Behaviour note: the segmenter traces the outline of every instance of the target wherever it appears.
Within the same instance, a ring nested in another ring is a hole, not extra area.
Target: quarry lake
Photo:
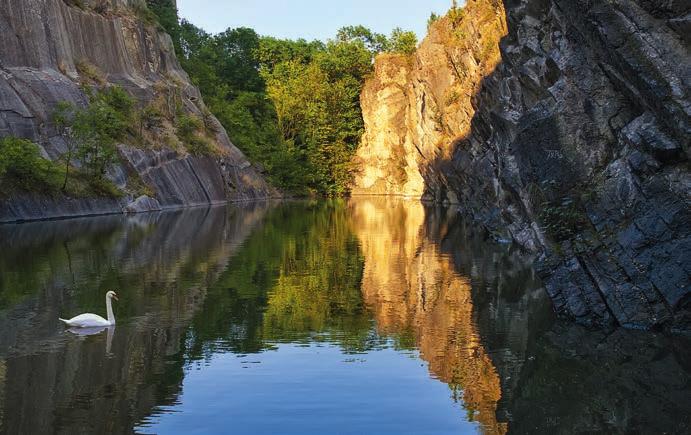
[[[688,433],[691,407],[691,346],[686,338],[631,330],[593,331],[553,317],[551,304],[532,269],[531,259],[508,245],[495,244],[453,210],[412,201],[372,198],[344,200],[242,204],[126,216],[105,216],[0,226],[0,434],[92,433],[397,434],[498,433]],[[88,312],[105,315],[104,294],[116,290],[115,327],[92,330],[68,330],[57,320]]]

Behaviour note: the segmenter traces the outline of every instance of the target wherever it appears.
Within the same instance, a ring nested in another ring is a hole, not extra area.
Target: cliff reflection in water
[[[451,253],[443,250],[445,240],[450,242],[450,248],[461,250],[470,261],[470,270],[481,268],[483,259],[497,260],[506,256],[497,251],[491,252],[492,245],[477,239],[463,237],[452,229],[462,223],[456,221],[456,214],[448,210],[427,208],[418,202],[406,201],[393,202],[382,199],[361,199],[351,203],[352,227],[361,242],[365,262],[362,285],[363,297],[373,312],[380,332],[400,337],[409,346],[419,348],[421,358],[429,363],[429,370],[436,377],[449,385],[453,400],[461,399],[469,420],[479,421],[485,433],[506,433],[508,424],[497,420],[497,405],[502,396],[500,377],[482,342],[476,323],[472,277],[460,274]],[[486,282],[499,279],[517,269],[528,269],[525,263],[516,262],[501,269],[483,270],[480,277]],[[526,290],[537,287],[529,275],[518,284]],[[496,288],[485,286],[482,291],[493,292]]]
[[[493,244],[452,210],[425,206],[417,202],[376,198],[359,198],[348,201],[289,202],[278,205],[230,206],[124,217],[118,216],[0,226],[0,433],[98,433],[223,431],[231,421],[244,433],[331,432],[335,420],[344,422],[343,431],[434,433],[477,431],[485,433],[656,432],[687,433],[690,407],[688,341],[622,330],[609,335],[554,321],[547,299],[526,258],[508,247]],[[118,324],[110,337],[106,332],[83,338],[63,331],[56,317],[103,310],[103,295],[107,289],[117,289],[121,300],[116,306]]]

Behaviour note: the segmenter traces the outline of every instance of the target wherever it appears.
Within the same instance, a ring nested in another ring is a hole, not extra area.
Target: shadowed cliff
[[[496,238],[513,240],[526,249],[540,254],[537,267],[557,310],[587,325],[689,330],[691,252],[691,179],[688,168],[691,106],[688,95],[691,65],[685,30],[690,6],[674,1],[660,5],[645,1],[473,0],[434,23],[414,57],[378,57],[374,76],[367,85],[361,99],[367,128],[358,157],[363,169],[353,190],[357,194],[401,194],[458,204],[461,211],[478,222]]]

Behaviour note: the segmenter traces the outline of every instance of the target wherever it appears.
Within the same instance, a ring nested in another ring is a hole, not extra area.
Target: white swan
[[[58,319],[71,327],[84,328],[105,327],[115,325],[115,317],[112,308],[111,299],[119,300],[116,294],[113,290],[106,293],[106,299],[107,319],[95,314],[89,313],[81,314],[68,320],[60,318]]]

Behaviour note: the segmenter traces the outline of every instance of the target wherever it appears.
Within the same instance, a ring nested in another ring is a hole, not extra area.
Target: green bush
[[[66,161],[68,165],[73,152],[83,163],[90,176],[94,178],[102,178],[108,167],[116,160],[117,154],[116,143],[124,139],[128,133],[134,134],[136,122],[134,108],[135,104],[134,99],[121,88],[117,86],[112,86],[90,95],[90,105],[85,108],[78,108],[67,102],[62,102],[57,105],[53,115],[53,122],[69,144],[69,155]]]
[[[48,193],[58,191],[62,180],[61,168],[53,162],[42,157],[38,145],[28,140],[14,137],[5,137],[0,142],[0,178],[3,182],[2,184],[22,190],[44,192]]]
[[[181,114],[176,121],[176,132],[178,137],[183,143],[185,147],[192,155],[199,156],[212,156],[218,154],[218,150],[213,142],[202,134],[204,126],[203,121],[195,115]]]
[[[215,145],[208,139],[204,137],[198,136],[194,136],[188,140],[185,144],[187,149],[192,155],[199,156],[213,156],[217,154],[217,149]]]
[[[392,33],[390,40],[390,50],[391,52],[409,55],[413,54],[416,50],[417,46],[417,35],[411,31],[405,31],[400,28],[395,28]]]
[[[94,194],[98,196],[102,196],[115,198],[119,198],[123,196],[123,193],[113,182],[106,178],[90,178],[89,181],[89,186]]]
[[[86,59],[80,59],[75,62],[75,66],[79,75],[84,79],[86,79],[86,81],[94,83],[98,85],[105,85],[106,82],[105,75],[99,68],[91,63]]]
[[[147,105],[139,110],[137,114],[137,119],[139,126],[139,130],[138,135],[140,139],[143,139],[145,130],[151,131],[163,127],[164,115],[162,111],[157,107],[153,105]]]
[[[192,140],[202,128],[203,123],[199,118],[193,115],[182,114],[177,117],[176,122],[176,132],[179,138],[184,142],[188,142]]]
[[[434,23],[440,19],[440,16],[434,12],[431,12],[430,16],[428,19],[427,23],[427,27],[428,31]]]

